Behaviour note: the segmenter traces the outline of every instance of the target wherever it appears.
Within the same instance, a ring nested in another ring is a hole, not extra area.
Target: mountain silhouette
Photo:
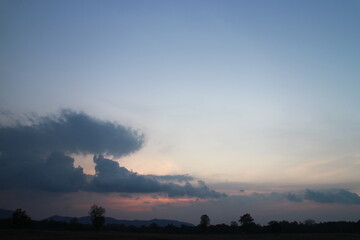
[[[183,222],[175,220],[162,219],[142,220],[120,220],[110,217],[105,217],[105,224],[122,224],[126,226],[133,226],[138,227],[145,226],[149,226],[152,224],[156,224],[161,227],[163,227],[169,225],[173,225],[177,227],[180,227],[181,225],[190,226],[194,226],[193,224],[185,222]],[[54,221],[61,222],[70,222],[73,217],[55,215],[45,219],[44,220]],[[85,217],[80,217],[78,218],[78,222],[82,224],[91,224],[91,217],[89,216],[83,216]]]
[[[14,211],[10,210],[0,209],[0,219],[5,219],[12,218],[12,215]]]
[[[173,225],[177,227],[181,227],[182,225],[189,226],[194,226],[193,224],[185,222],[183,222],[175,220],[161,219],[143,220],[120,220],[110,217],[105,217],[105,224],[122,224],[126,226],[133,226],[138,227],[145,226],[149,226],[152,224],[156,224],[161,227],[164,227],[168,225]],[[66,222],[68,223],[75,217],[64,216],[55,215],[44,219],[43,220],[62,222]],[[12,215],[14,211],[10,210],[0,209],[0,219],[5,219],[12,218]],[[91,217],[89,216],[85,216],[77,218],[78,222],[78,223],[85,224],[91,224]]]

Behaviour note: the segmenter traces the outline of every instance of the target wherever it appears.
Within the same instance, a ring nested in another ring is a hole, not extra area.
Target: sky
[[[84,216],[93,203],[106,207],[108,216],[123,219],[141,219],[166,218],[199,223],[201,214],[208,214],[212,223],[230,223],[249,211],[258,223],[265,224],[271,220],[298,220],[313,219],[317,221],[359,220],[360,206],[360,2],[350,0],[294,0],[182,1],[166,0],[80,1],[0,0],[0,195],[0,209],[24,208],[35,220],[53,215]]]

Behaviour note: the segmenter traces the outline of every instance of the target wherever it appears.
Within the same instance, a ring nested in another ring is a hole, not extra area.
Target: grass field
[[[233,240],[298,240],[360,240],[360,234],[283,234],[273,235],[269,234],[239,235],[212,235],[200,234],[196,235],[176,234],[147,234],[129,233],[107,232],[80,232],[58,231],[25,230],[0,230],[0,239],[5,240],[56,240],[60,239],[73,240],[118,240],[176,240]]]

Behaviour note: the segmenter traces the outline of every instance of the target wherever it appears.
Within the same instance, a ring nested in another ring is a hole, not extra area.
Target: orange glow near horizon
[[[136,212],[151,211],[155,207],[161,207],[161,205],[187,206],[194,202],[205,202],[209,200],[194,198],[185,198],[187,197],[179,198],[171,198],[160,196],[155,196],[157,197],[146,195],[138,196],[131,198],[127,198],[111,197],[106,200],[112,207],[117,209],[129,212]]]

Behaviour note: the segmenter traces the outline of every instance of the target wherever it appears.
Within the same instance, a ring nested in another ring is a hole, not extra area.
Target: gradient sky
[[[129,155],[121,157],[107,156],[128,169],[143,175],[187,175],[206,182],[210,189],[229,194],[226,198],[190,200],[189,196],[155,198],[146,193],[133,196],[106,195],[84,191],[62,195],[67,201],[66,206],[60,207],[59,196],[43,191],[34,193],[27,188],[25,196],[37,196],[40,202],[53,202],[47,209],[40,209],[43,205],[36,206],[19,199],[22,190],[12,188],[11,181],[3,192],[10,200],[0,200],[0,208],[15,208],[21,206],[38,218],[53,214],[86,214],[88,208],[94,201],[112,211],[111,216],[121,218],[173,218],[197,223],[201,214],[207,212],[214,223],[228,223],[246,212],[253,212],[255,220],[264,223],[272,219],[303,220],[307,218],[318,220],[357,220],[360,213],[360,122],[360,1],[305,0],[299,1],[249,1],[78,1],[14,1],[0,0],[0,118],[2,127],[28,123],[28,118],[34,119],[59,113],[64,108],[103,121],[108,121],[135,129],[144,135],[144,145]],[[94,174],[93,154],[73,153],[76,168],[79,164],[87,174]],[[338,200],[320,201],[309,191],[322,192],[332,200],[343,194],[351,198],[350,202]],[[283,197],[289,192],[296,194],[296,202]],[[273,206],[263,210],[263,204]]]

